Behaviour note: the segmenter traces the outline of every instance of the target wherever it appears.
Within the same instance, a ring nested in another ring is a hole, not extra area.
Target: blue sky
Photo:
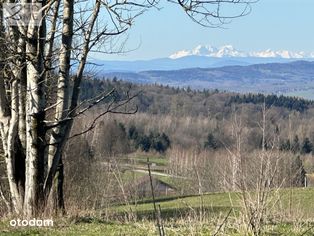
[[[148,59],[166,57],[179,50],[186,49],[191,49],[200,44],[204,45],[221,46],[229,43],[239,50],[250,51],[265,50],[269,48],[275,50],[282,50],[314,52],[314,0],[261,0],[252,6],[252,12],[247,16],[233,20],[230,24],[223,26],[226,28],[205,28],[191,21],[178,6],[170,3],[164,3],[161,11],[153,9],[136,19],[134,26],[129,32],[126,48],[133,51],[120,55],[102,55],[101,58],[105,60],[127,60]]]

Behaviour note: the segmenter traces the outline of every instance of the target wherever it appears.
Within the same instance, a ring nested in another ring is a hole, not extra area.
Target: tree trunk
[[[68,117],[69,87],[70,76],[69,72],[70,68],[71,51],[73,34],[73,24],[74,2],[73,0],[64,0],[63,20],[62,39],[61,50],[59,58],[60,63],[58,79],[58,85],[56,107],[54,120],[62,123],[52,130],[52,134],[50,140],[50,145],[48,153],[48,176],[46,179],[44,189],[46,199],[51,199],[52,203],[52,206],[56,207],[56,211],[64,212],[63,191],[63,165],[61,156],[63,147],[65,141],[64,137],[66,136],[67,129],[70,129],[71,121],[61,122]],[[51,191],[52,196],[48,197]],[[57,173],[56,177],[53,176]]]
[[[56,185],[55,189],[56,195],[56,199],[54,208],[56,211],[56,215],[62,214],[60,215],[65,215],[65,208],[63,192],[64,174],[64,167],[62,159],[62,157],[61,157],[57,172],[55,179]]]
[[[45,119],[45,97],[43,81],[44,81],[43,72],[43,59],[45,35],[45,20],[43,19],[40,27],[30,24],[27,32],[26,55],[28,59],[27,64],[27,69],[26,116],[26,176],[25,185],[24,214],[29,217],[37,215],[45,209],[42,209],[45,205],[43,195],[44,175],[45,167],[44,169],[45,139],[45,127],[43,122]]]
[[[4,54],[1,58],[8,61],[6,65],[6,75],[4,71],[4,64],[0,64],[0,132],[5,158],[12,205],[16,213],[23,214],[28,217],[33,217],[41,213],[45,210],[49,195],[53,188],[56,194],[56,204],[59,208],[64,209],[63,194],[63,175],[62,152],[66,142],[69,137],[73,121],[77,114],[80,87],[88,54],[92,47],[109,37],[124,33],[130,26],[134,16],[124,16],[123,11],[132,13],[133,3],[125,2],[117,4],[96,0],[90,17],[81,16],[84,22],[75,29],[76,33],[81,31],[82,34],[78,40],[81,44],[79,65],[73,80],[73,89],[69,88],[70,79],[71,53],[74,49],[73,44],[74,4],[74,0],[41,1],[37,0],[20,0],[21,3],[42,4],[41,13],[43,17],[39,22],[31,16],[31,21],[25,25],[3,27],[2,14],[0,18],[0,44],[5,49],[0,52]],[[55,104],[47,107],[46,96],[49,75],[55,64],[53,60],[55,35],[61,35],[61,41],[58,64],[57,100]],[[101,25],[97,20],[102,4],[114,18],[110,18],[114,26],[112,30],[108,29],[108,25]],[[52,32],[49,40],[46,34],[46,15],[51,20],[49,25]],[[46,110],[53,110],[51,117],[46,117]],[[63,16],[59,14],[59,5],[63,10]],[[59,23],[63,24],[62,32],[59,31]],[[141,8],[149,7],[144,4]],[[9,38],[10,43],[5,43]],[[15,2],[8,0],[9,3]],[[121,4],[122,8],[117,7]]]

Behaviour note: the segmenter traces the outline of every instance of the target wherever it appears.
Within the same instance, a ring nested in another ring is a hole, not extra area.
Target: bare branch
[[[100,118],[109,113],[118,114],[134,114],[138,111],[138,107],[136,106],[135,110],[130,112],[124,111],[118,111],[119,108],[122,107],[139,95],[137,94],[128,98],[122,102],[118,104],[113,107],[112,106],[113,103],[109,104],[109,105],[106,110],[97,116],[89,126],[88,128],[81,132],[73,135],[67,139],[71,139],[73,138],[81,135],[87,133],[95,128],[97,122]]]
[[[229,23],[232,19],[248,15],[251,11],[251,4],[256,2],[259,0],[210,0],[212,1],[204,0],[168,0],[168,2],[174,3],[180,5],[187,15],[195,22],[205,27],[211,27],[213,28],[220,27],[225,24]]]

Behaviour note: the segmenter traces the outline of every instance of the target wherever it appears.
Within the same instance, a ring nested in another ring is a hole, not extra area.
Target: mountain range
[[[269,94],[273,93],[278,94],[285,94],[297,91],[305,91],[314,90],[314,62],[304,61],[297,61],[288,63],[275,63],[257,64],[245,66],[227,66],[215,68],[191,68],[176,70],[152,70],[136,72],[112,72],[104,73],[103,76],[107,78],[117,77],[119,79],[137,83],[155,83],[177,87],[190,87],[196,89],[215,89],[239,92],[256,92]]]
[[[176,70],[190,68],[213,68],[227,66],[233,66],[237,65],[242,66],[257,64],[272,63],[285,63],[300,60],[314,61],[314,53],[294,52],[286,50],[278,51],[268,50],[264,51],[248,52],[241,51],[236,49],[230,45],[223,46],[218,48],[210,46],[202,46],[200,45],[191,50],[181,50],[167,57],[148,60],[120,61],[111,61],[98,59],[90,60],[89,69],[97,72],[101,75],[110,72],[136,72],[152,70]]]
[[[191,56],[202,56],[218,58],[230,57],[238,58],[236,57],[249,58],[274,58],[295,59],[299,59],[314,58],[314,53],[307,53],[303,51],[298,52],[294,52],[286,50],[280,50],[276,51],[269,49],[262,51],[258,51],[246,52],[235,49],[232,45],[225,45],[217,48],[213,46],[207,45],[199,45],[191,50],[182,50],[174,53],[168,57],[172,59],[177,59],[182,57]]]
[[[264,51],[248,52],[240,51],[229,45],[223,46],[218,48],[210,46],[202,46],[200,45],[191,50],[181,50],[167,57],[148,60],[122,61],[90,60],[91,63],[87,66],[87,71],[91,71],[93,75],[105,78],[116,78],[137,83],[155,83],[179,87],[190,87],[196,89],[216,89],[240,92],[254,92],[284,94],[300,96],[307,98],[314,99],[314,53],[297,52],[293,52],[286,50],[278,51],[268,50]]]

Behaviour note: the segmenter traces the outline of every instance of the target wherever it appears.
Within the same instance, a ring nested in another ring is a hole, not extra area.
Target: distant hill
[[[99,79],[87,79],[83,81],[81,88],[81,100],[89,100],[106,91],[111,91],[114,87],[115,91],[114,98],[118,100],[125,98],[126,90],[133,94],[139,94],[134,100],[132,104],[137,105],[139,113],[158,114],[163,114],[165,115],[176,114],[180,116],[203,116],[207,117],[209,113],[213,114],[230,115],[233,104],[255,104],[258,110],[261,104],[265,103],[266,107],[273,107],[282,108],[278,113],[282,113],[284,108],[287,111],[297,111],[301,113],[314,108],[314,101],[309,101],[304,99],[292,97],[272,95],[266,95],[255,93],[240,94],[232,92],[226,92],[215,90],[205,89],[198,91],[192,89],[178,88],[167,86],[151,84],[137,84],[119,80]]]
[[[294,91],[314,89],[314,62],[304,61],[298,61],[287,63],[275,63],[257,64],[245,66],[228,66],[213,68],[195,68],[175,70],[152,70],[136,72],[114,72],[102,73],[102,77],[111,78],[116,77],[123,80],[138,83],[155,83],[179,87],[190,87],[196,89],[215,89],[239,92],[251,92],[268,93],[283,94]]]
[[[282,63],[293,62],[299,59],[288,58],[274,57],[214,57],[198,55],[189,55],[184,57],[174,58],[160,58],[149,60],[121,61],[111,61],[95,59],[90,61],[89,69],[91,69],[99,74],[110,72],[135,72],[151,70],[176,70],[190,68],[212,68],[225,66],[242,65],[242,66],[249,65],[265,63]],[[305,60],[314,60],[314,59],[312,58]]]
[[[191,50],[181,50],[174,53],[168,57],[146,60],[120,61],[111,61],[99,59],[90,60],[91,65],[96,65],[98,66],[93,68],[101,74],[105,72],[135,72],[151,70],[174,70],[190,68],[210,68],[226,66],[239,65],[243,66],[248,65],[266,63],[285,63],[299,60],[314,61],[314,53],[306,52],[295,52],[287,50],[273,50],[269,49],[262,51],[252,51],[246,52],[235,48],[231,45],[225,45],[220,47],[216,47],[208,45],[199,45]]]

